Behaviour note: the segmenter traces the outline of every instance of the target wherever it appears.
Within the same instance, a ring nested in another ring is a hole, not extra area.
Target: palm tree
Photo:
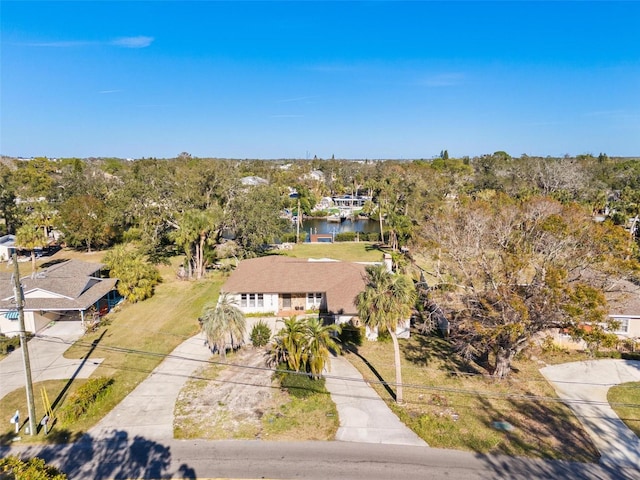
[[[395,275],[387,271],[384,265],[376,265],[366,267],[367,277],[367,282],[364,290],[357,295],[356,303],[360,319],[370,328],[386,328],[392,339],[394,350],[394,359],[396,375],[396,403],[402,403],[403,399],[400,353],[396,330],[399,320],[406,318],[410,315],[415,298],[415,291],[410,281],[405,276]]]
[[[45,246],[47,242],[47,240],[42,231],[30,220],[17,230],[15,243],[20,247],[31,251],[32,272],[32,276],[35,275],[36,269],[36,260],[35,249],[40,247],[41,248]]]
[[[211,348],[217,350],[222,357],[226,356],[226,350],[229,338],[232,349],[236,345],[235,341],[237,340],[237,346],[243,343],[246,332],[246,322],[244,314],[227,294],[223,294],[219,299],[217,305],[205,307],[202,317],[202,327]]]
[[[300,371],[304,364],[303,354],[304,352],[305,324],[303,320],[299,319],[294,315],[285,319],[283,328],[279,331],[277,336],[281,342],[276,342],[275,346],[280,345],[282,351],[280,356],[286,362],[289,369],[295,371]]]
[[[325,325],[317,318],[312,318],[307,321],[304,334],[305,340],[303,359],[312,378],[316,379],[320,377],[327,361],[329,360],[330,350],[339,352],[340,348],[332,334],[340,330],[339,326],[334,324],[330,325]]]

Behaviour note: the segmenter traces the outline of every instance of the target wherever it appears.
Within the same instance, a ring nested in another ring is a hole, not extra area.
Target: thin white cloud
[[[144,48],[150,46],[154,39],[153,37],[145,36],[135,36],[133,37],[124,37],[113,40],[108,44],[128,48]]]
[[[144,36],[136,36],[132,37],[124,37],[118,38],[108,41],[63,41],[41,42],[36,42],[16,43],[16,45],[31,47],[60,48],[69,48],[91,46],[107,45],[125,48],[144,48],[150,46],[154,40],[154,37]]]
[[[120,92],[123,90],[115,89],[113,90],[104,90],[97,92],[100,94],[111,94]]]

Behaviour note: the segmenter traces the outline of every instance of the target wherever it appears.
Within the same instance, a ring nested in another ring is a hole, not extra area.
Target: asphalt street
[[[513,457],[483,455],[467,452],[411,446],[331,441],[325,442],[206,441],[150,440],[140,436],[131,437],[124,431],[114,431],[109,438],[94,439],[87,435],[79,442],[69,445],[33,446],[19,449],[19,453],[29,456],[39,456],[64,470],[70,480],[145,479],[207,479],[211,478],[242,479],[294,479],[325,480],[331,478],[355,480],[414,480],[432,479],[437,480],[506,479],[637,480],[640,476],[640,470],[602,465],[539,460]],[[0,455],[6,455],[10,451],[0,447]]]

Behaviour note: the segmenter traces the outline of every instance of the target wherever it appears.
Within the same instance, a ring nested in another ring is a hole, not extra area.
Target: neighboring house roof
[[[16,248],[15,241],[15,236],[10,234],[0,237],[0,260],[4,260],[11,256],[11,252]]]
[[[356,314],[355,296],[364,289],[366,276],[365,265],[356,263],[329,261],[314,261],[274,255],[242,261],[223,286],[221,290],[228,293],[300,293],[325,292],[328,312]]]
[[[606,299],[609,306],[609,314],[613,315],[636,316],[640,317],[640,286],[627,280],[620,280],[605,292]]]
[[[5,247],[14,247],[15,245],[15,236],[11,234],[10,234],[0,237],[0,246]]]
[[[74,260],[70,260],[52,266],[40,272],[35,275],[21,278],[25,302],[25,310],[85,310],[103,297],[116,286],[117,279],[111,278],[104,279],[92,276],[105,265]],[[13,286],[10,281],[11,275],[0,276],[0,310],[15,309]]]
[[[256,176],[247,176],[240,179],[241,185],[250,186],[266,185],[269,183],[266,179]]]

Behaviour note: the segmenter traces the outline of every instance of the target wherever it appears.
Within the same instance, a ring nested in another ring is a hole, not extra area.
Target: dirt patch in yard
[[[321,393],[305,398],[295,398],[279,387],[278,381],[273,379],[273,371],[265,367],[265,349],[246,347],[224,359],[215,356],[211,358],[216,362],[201,369],[188,381],[178,397],[174,413],[174,434],[176,438],[229,439],[313,440],[329,440],[334,439],[339,423],[336,409],[328,394]]]
[[[174,420],[174,428],[177,438],[207,438],[214,439],[237,438],[250,438],[259,435],[262,417],[266,411],[274,407],[274,402],[280,395],[279,388],[272,384],[272,372],[265,368],[264,349],[246,348],[224,359],[215,356],[214,360],[233,364],[235,365],[210,365],[195,373],[178,396]]]

